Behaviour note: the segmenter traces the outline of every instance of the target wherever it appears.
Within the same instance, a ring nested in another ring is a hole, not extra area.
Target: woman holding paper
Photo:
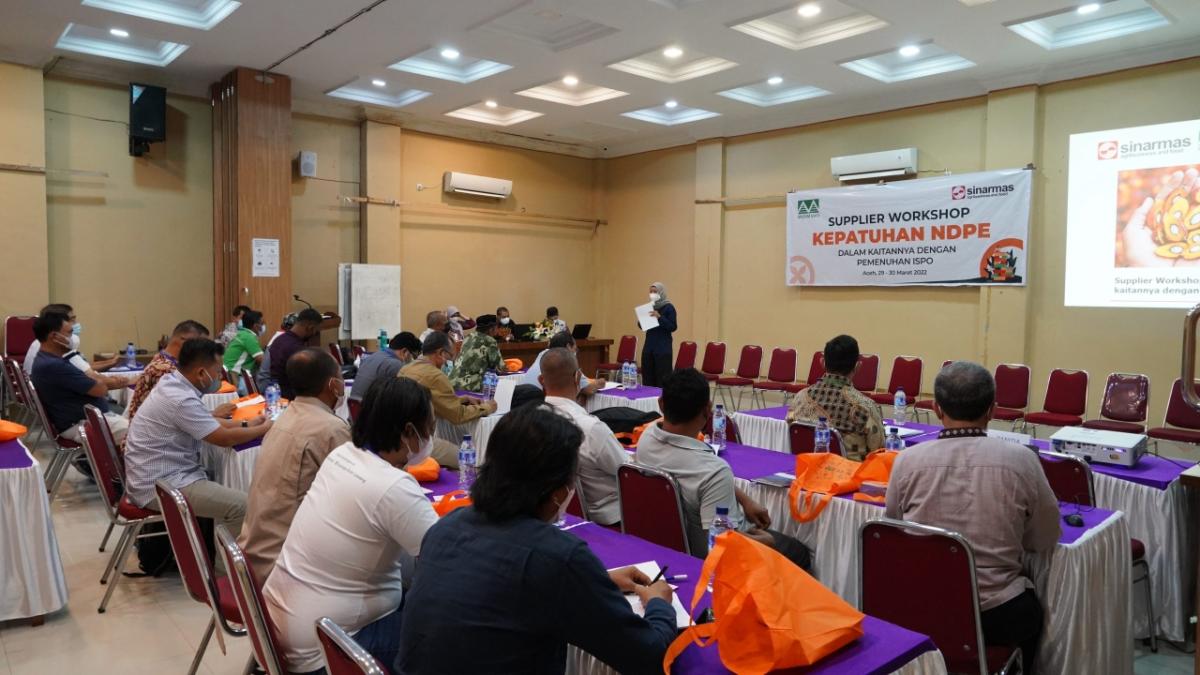
[[[664,283],[656,282],[649,286],[649,298],[653,308],[650,315],[658,320],[658,326],[646,331],[641,358],[642,381],[644,385],[658,387],[672,370],[673,348],[673,340],[672,335],[677,329],[676,309],[667,298],[667,293]]]

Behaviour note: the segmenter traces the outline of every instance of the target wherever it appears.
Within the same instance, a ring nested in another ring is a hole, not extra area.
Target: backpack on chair
[[[635,445],[645,427],[661,418],[661,414],[657,412],[647,412],[625,406],[615,406],[596,410],[591,414],[606,424],[622,444],[628,446]]]

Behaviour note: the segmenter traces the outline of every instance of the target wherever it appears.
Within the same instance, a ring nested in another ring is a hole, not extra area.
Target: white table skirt
[[[459,446],[464,435],[471,435],[476,449],[477,456],[476,463],[480,464],[484,463],[487,444],[490,435],[502,416],[493,414],[464,424],[454,425],[442,419],[438,419],[436,425],[436,436]]]
[[[574,646],[568,646],[566,674],[571,675],[612,675],[616,672],[597,658]],[[894,675],[945,675],[947,671],[941,651],[934,650],[921,654],[898,670],[894,671]]]
[[[632,399],[601,393],[597,393],[588,398],[585,408],[589,413],[600,409],[610,407],[628,407],[643,411],[660,413],[657,397],[651,397]]]
[[[22,443],[21,447],[32,460],[32,466],[0,470],[0,621],[36,617],[54,612],[67,605],[68,591],[40,464]]]
[[[734,414],[733,418],[737,426],[740,439],[742,444],[754,447],[768,449],[780,452],[790,452],[790,442],[788,436],[788,423],[784,420],[747,414],[739,412]]]
[[[201,453],[201,462],[210,475],[213,481],[225,486],[248,493],[251,483],[255,464],[259,455],[260,444],[240,450],[203,443]]]
[[[1108,675],[1128,675],[1132,674],[1133,642],[1130,594],[1129,531],[1124,515],[1118,512],[1074,543],[1058,546],[1048,555],[1033,556],[1025,565],[1035,584],[1035,590],[1047,612],[1047,623],[1038,658],[1038,673],[1104,673]],[[814,550],[814,576],[848,602],[858,607],[858,550],[859,528],[864,522],[884,518],[883,507],[835,497],[814,521],[799,523],[790,516],[786,490],[736,478],[738,487],[769,510],[773,528],[798,539]]]

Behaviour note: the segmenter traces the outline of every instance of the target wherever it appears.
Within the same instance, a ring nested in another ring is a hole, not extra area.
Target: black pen
[[[652,585],[656,583],[663,578],[669,566],[665,566],[660,569],[658,575],[647,585]]]

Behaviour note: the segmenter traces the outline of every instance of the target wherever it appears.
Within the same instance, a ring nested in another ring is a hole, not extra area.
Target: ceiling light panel
[[[886,21],[833,0],[805,4],[820,7],[820,13],[808,17],[801,15],[796,5],[790,5],[786,8],[771,14],[738,22],[728,27],[759,39],[794,50],[805,49],[861,35],[888,26]]]
[[[576,80],[574,85],[568,84],[562,80],[556,80],[543,85],[520,91],[514,92],[519,95],[576,107],[588,105],[625,96],[629,93],[621,91],[587,83]]]
[[[1047,50],[1053,50],[1116,38],[1169,25],[1170,21],[1144,0],[1115,0],[1111,2],[1098,3],[1094,11],[1080,12],[1076,6],[1051,14],[1007,24],[1010,30]]]
[[[401,108],[428,97],[430,92],[403,86],[391,83],[381,78],[364,77],[355,81],[326,92],[327,96],[390,108]]]
[[[627,117],[665,126],[671,126],[688,123],[719,116],[719,113],[702,109],[689,107],[678,104],[674,107],[669,107],[665,104],[661,106],[630,111],[621,114]]]
[[[556,52],[581,45],[617,32],[618,28],[546,7],[539,8],[530,0],[512,11],[504,14],[481,26],[484,30],[530,43]]]
[[[201,30],[210,30],[240,7],[241,3],[234,0],[83,0],[82,5]]]
[[[81,53],[160,67],[165,67],[188,49],[188,45],[131,35],[124,37],[115,37],[107,30],[79,24],[69,23],[56,44],[56,48]]]
[[[388,66],[389,68],[424,76],[466,84],[509,70],[510,65],[475,57],[460,53],[454,58],[443,56],[446,47],[433,47]]]
[[[492,125],[506,127],[542,116],[542,113],[499,105],[492,107],[487,106],[484,102],[445,113],[446,116]]]
[[[897,49],[850,61],[839,63],[843,67],[885,83],[891,83],[936,75],[972,67],[975,63],[931,43],[922,43],[918,55],[910,57],[902,56]]]
[[[781,84],[773,85],[768,81],[750,84],[732,89],[716,92],[721,96],[760,107],[767,107],[825,96],[831,92],[814,86]]]
[[[683,54],[672,59],[663,53],[670,46],[655,49],[638,56],[607,65],[616,70],[670,84],[681,82],[705,76],[735,67],[737,63],[713,56],[709,56],[686,48],[682,48]]]

